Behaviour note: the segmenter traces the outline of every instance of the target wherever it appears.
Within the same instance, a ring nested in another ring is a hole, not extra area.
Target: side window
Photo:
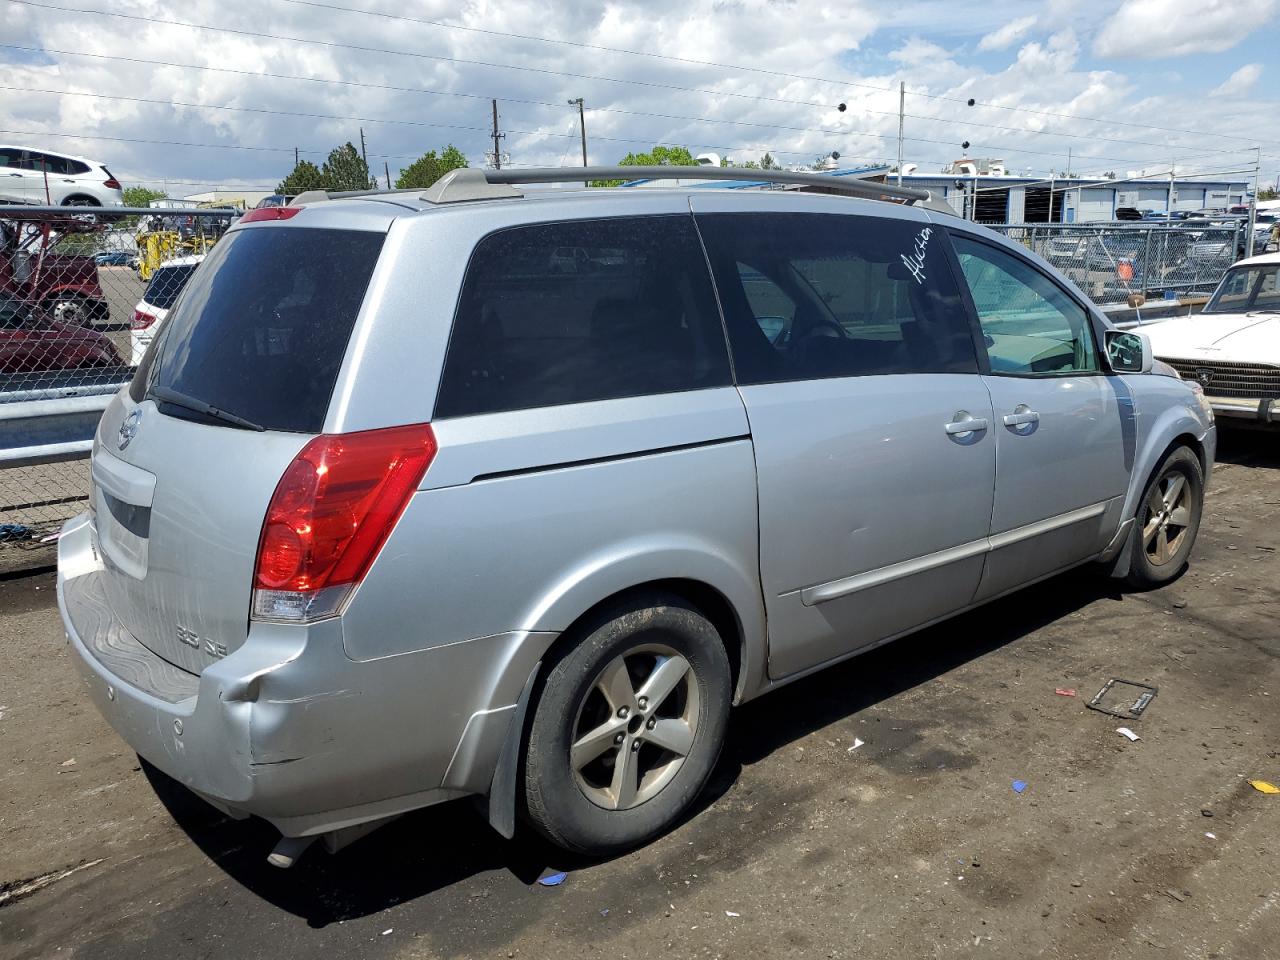
[[[20,159],[20,152],[11,148],[0,148],[0,167],[17,167]]]
[[[476,247],[469,264],[456,313],[434,416],[442,418],[725,386],[731,382],[727,347],[705,261],[691,218],[685,215],[550,223],[512,228],[486,236]]]
[[[738,381],[745,384],[894,373],[973,373],[978,369],[973,339],[954,276],[941,244],[946,240],[928,223],[838,214],[710,214],[697,217],[711,260],[729,332]]]
[[[1019,258],[988,245],[959,235],[952,235],[954,246],[978,315],[993,373],[1012,375],[1069,374],[1099,370],[1090,322],[1086,311],[1038,269]]]

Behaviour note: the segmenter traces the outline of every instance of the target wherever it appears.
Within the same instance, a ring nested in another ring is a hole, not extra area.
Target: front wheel
[[[1138,589],[1150,589],[1163,585],[1176,577],[1186,564],[1197,534],[1203,508],[1204,485],[1202,468],[1196,455],[1184,445],[1171,451],[1157,470],[1144,493],[1135,518],[1130,568],[1127,578],[1130,585]]]
[[[650,594],[605,611],[584,626],[550,665],[530,728],[524,771],[527,814],[535,828],[554,843],[578,853],[605,854],[631,848],[667,830],[681,817],[707,782],[722,746],[731,696],[731,673],[724,643],[713,625],[694,607],[675,595]]]

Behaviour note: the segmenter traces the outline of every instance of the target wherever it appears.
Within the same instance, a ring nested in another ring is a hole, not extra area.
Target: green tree
[[[432,185],[445,174],[455,169],[464,168],[468,165],[465,155],[452,144],[448,144],[437,157],[436,150],[430,150],[407,167],[401,170],[395,184],[397,188],[426,188]]]
[[[323,190],[328,188],[328,183],[324,175],[319,168],[309,161],[302,160],[295,167],[292,172],[277,185],[277,193],[294,196],[309,190]]]
[[[781,166],[773,156],[768,151],[760,158],[760,168],[766,170],[780,170]]]
[[[376,187],[376,182],[371,179],[366,163],[351,141],[331,151],[322,168],[322,175],[325,182],[325,189],[336,191],[368,190]]]
[[[124,188],[123,195],[125,206],[130,207],[143,208],[148,207],[150,201],[169,198],[165,192],[139,186]]]
[[[698,166],[697,162],[687,148],[682,146],[669,147],[657,144],[649,153],[628,153],[618,164],[622,166]],[[593,181],[590,186],[617,186],[624,182],[623,180],[608,180],[604,181]]]
[[[1264,187],[1259,190],[1258,197],[1258,201],[1268,201],[1280,198],[1280,193],[1274,188],[1268,187]]]

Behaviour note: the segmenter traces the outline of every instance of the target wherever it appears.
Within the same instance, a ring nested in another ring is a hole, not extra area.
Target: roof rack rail
[[[413,193],[419,193],[422,200],[434,204],[442,204],[523,196],[515,184],[585,182],[595,180],[677,179],[739,181],[746,179],[789,186],[819,188],[832,192],[865,198],[897,200],[936,211],[954,214],[954,208],[927,190],[903,187],[850,177],[834,177],[826,174],[702,166],[602,166],[598,167],[564,167],[501,169],[460,168],[449,172],[429,188],[335,192],[309,191],[297,196],[290,205],[299,205],[333,199]]]

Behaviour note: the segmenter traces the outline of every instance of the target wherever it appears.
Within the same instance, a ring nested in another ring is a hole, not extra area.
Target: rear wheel
[[[594,618],[550,666],[530,728],[524,771],[527,813],[534,826],[552,842],[579,853],[602,854],[630,848],[666,830],[678,820],[705,785],[721,749],[731,696],[731,675],[726,651],[718,632],[698,610],[677,596],[650,594],[604,611]]]
[[[1171,451],[1157,470],[1144,493],[1136,515],[1128,583],[1139,589],[1150,589],[1171,581],[1185,566],[1197,534],[1203,507],[1203,472],[1198,458],[1189,448],[1181,446]]]

